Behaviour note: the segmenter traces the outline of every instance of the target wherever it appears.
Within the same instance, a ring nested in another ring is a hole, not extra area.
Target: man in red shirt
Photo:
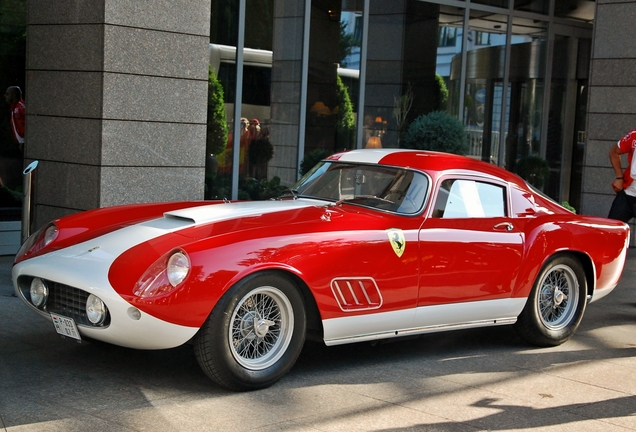
[[[12,86],[7,88],[4,96],[6,101],[10,105],[11,119],[11,126],[14,137],[22,151],[25,139],[25,102],[22,98],[22,93],[20,88],[16,86]]]
[[[609,213],[608,218],[617,219],[627,223],[632,217],[636,216],[636,182],[632,182],[636,175],[636,162],[634,158],[636,146],[636,130],[629,133],[610,149],[609,156],[612,167],[614,169],[616,178],[612,184],[616,194]],[[621,157],[624,153],[628,155],[627,167],[624,171],[622,170]]]

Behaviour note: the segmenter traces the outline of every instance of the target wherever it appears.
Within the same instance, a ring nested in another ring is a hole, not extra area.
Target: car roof
[[[410,168],[429,172],[436,172],[465,170],[494,176],[502,180],[520,185],[525,185],[524,181],[516,175],[498,166],[465,156],[439,152],[419,150],[382,148],[384,149],[358,149],[335,154],[326,159],[347,162],[367,163]]]

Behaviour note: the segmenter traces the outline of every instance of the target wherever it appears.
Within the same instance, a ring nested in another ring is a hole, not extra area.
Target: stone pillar
[[[636,128],[636,76],[633,72],[636,68],[636,47],[633,43],[633,33],[631,29],[636,13],[636,1],[611,2],[599,0],[596,4],[595,33],[593,44],[591,65],[587,130],[581,204],[581,213],[600,216],[607,216],[614,195],[610,183],[615,179],[608,156],[609,149],[622,137],[631,130]],[[624,166],[627,161],[623,159]]]
[[[41,226],[51,219],[83,210],[113,205],[149,201],[170,201],[203,198],[204,179],[210,1],[187,2],[176,0],[29,0],[27,24],[27,129],[25,159],[40,161],[35,173],[34,228]]]

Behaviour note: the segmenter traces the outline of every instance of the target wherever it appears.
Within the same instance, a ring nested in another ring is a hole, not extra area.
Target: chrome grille
[[[89,294],[84,291],[62,284],[46,281],[49,288],[49,297],[44,309],[49,312],[75,319],[76,324],[85,325],[92,325],[86,316],[85,305]]]
[[[87,318],[85,307],[87,298],[90,294],[86,291],[63,284],[43,279],[49,290],[49,294],[48,299],[45,305],[39,309],[45,312],[61,315],[73,319],[77,325],[96,327]],[[19,277],[18,283],[23,296],[31,304],[29,291],[31,282],[34,277]],[[107,319],[99,326],[102,327],[108,326],[110,322],[110,314],[107,314]]]

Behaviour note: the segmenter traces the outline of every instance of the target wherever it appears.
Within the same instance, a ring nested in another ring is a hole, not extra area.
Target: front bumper
[[[13,267],[12,276],[15,292],[29,307],[44,317],[51,319],[50,313],[54,312],[75,319],[80,335],[121,346],[139,349],[163,349],[176,347],[189,341],[197,332],[198,328],[178,325],[156,318],[132,306],[115,291],[108,280],[108,272],[111,264],[123,251],[144,240],[151,237],[152,233],[142,236],[132,236],[120,232],[119,235],[109,234],[102,237],[20,262]],[[52,283],[56,290],[61,287],[74,293],[70,302],[76,303],[66,314],[58,309],[50,312],[45,307],[37,308],[31,303],[27,287],[35,276]],[[103,301],[109,312],[109,320],[99,327],[77,318],[81,315],[82,301],[92,293]]]

